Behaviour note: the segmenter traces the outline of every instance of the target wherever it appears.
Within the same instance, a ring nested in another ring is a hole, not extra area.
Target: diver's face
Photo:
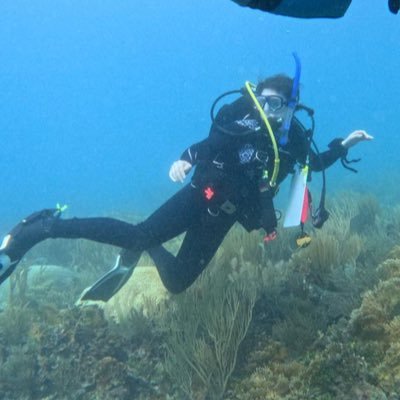
[[[267,117],[272,120],[279,124],[282,123],[286,115],[288,109],[287,107],[288,103],[286,98],[280,93],[274,90],[267,88],[262,90],[261,96],[265,98],[264,112],[265,112]]]

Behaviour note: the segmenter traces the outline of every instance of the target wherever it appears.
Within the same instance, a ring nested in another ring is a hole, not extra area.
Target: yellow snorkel
[[[261,105],[258,100],[254,93],[256,86],[248,81],[246,81],[245,86],[256,107],[259,112],[262,119],[266,127],[272,143],[274,154],[274,167],[271,179],[270,178],[269,184],[272,188],[276,186],[276,181],[278,176],[280,163],[279,152],[277,144],[274,133],[262,106]]]

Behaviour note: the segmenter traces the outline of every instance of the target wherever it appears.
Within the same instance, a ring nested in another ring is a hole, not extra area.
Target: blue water
[[[268,75],[283,72],[293,75],[294,67],[291,52],[296,49],[303,63],[302,101],[316,109],[317,128],[316,138],[322,150],[335,136],[344,136],[356,128],[367,129],[375,138],[374,143],[363,143],[351,151],[351,156],[363,158],[359,174],[351,174],[337,165],[329,171],[330,193],[340,186],[373,189],[395,173],[398,167],[399,138],[397,125],[400,112],[399,46],[400,17],[390,14],[385,0],[354,0],[346,16],[339,20],[299,20],[275,16],[240,7],[229,0],[107,1],[40,0],[36,1],[2,0],[0,4],[0,118],[1,158],[0,232],[9,229],[16,220],[37,209],[53,206],[58,202],[70,204],[69,214],[78,216],[104,214],[118,211],[147,215],[179,188],[168,179],[169,166],[187,146],[207,135],[210,122],[209,109],[214,98],[224,91],[241,87],[246,79],[254,82]]]

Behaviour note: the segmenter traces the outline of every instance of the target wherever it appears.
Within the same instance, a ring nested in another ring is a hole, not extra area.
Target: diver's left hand
[[[341,144],[347,149],[357,144],[362,141],[369,141],[373,139],[373,136],[369,135],[366,131],[362,130],[356,130],[351,133],[343,140]]]

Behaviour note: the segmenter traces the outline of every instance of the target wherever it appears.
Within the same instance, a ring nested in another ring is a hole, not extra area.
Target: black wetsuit
[[[265,181],[264,170],[272,171],[274,158],[270,141],[249,98],[243,97],[230,105],[224,106],[217,115],[216,122],[211,128],[209,137],[185,150],[181,157],[196,167],[192,181],[180,190],[144,221],[136,225],[110,218],[64,219],[56,220],[49,235],[54,238],[84,238],[140,252],[147,250],[157,266],[161,279],[168,290],[175,293],[181,292],[191,285],[211,260],[232,225],[238,221],[248,230],[263,228],[268,232],[273,230],[276,225],[275,213],[272,202],[273,194],[271,190],[260,191]],[[280,150],[281,161],[278,183],[291,173],[296,162],[304,163],[308,150],[308,141],[298,122],[294,120],[289,135],[289,144]],[[310,165],[312,170],[319,170],[330,165],[347,153],[339,139],[332,142],[329,150],[321,154],[321,159],[311,152]],[[185,232],[186,234],[176,257],[163,248],[161,244]],[[217,124],[232,133],[222,133]]]

